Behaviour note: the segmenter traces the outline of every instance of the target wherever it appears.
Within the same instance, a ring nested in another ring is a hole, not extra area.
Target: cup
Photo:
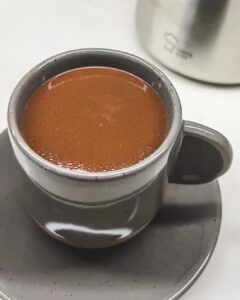
[[[47,233],[64,242],[81,247],[94,248],[105,247],[119,244],[140,232],[153,218],[158,210],[164,195],[165,186],[169,183],[196,184],[205,183],[215,179],[227,171],[231,163],[232,157],[232,149],[226,138],[218,132],[205,126],[189,121],[183,121],[180,102],[174,87],[167,77],[155,66],[136,56],[125,52],[107,49],[79,49],[56,55],[40,63],[27,73],[20,81],[13,92],[8,106],[8,131],[15,156],[25,173],[39,190],[35,189],[37,196],[27,198],[27,205],[29,212],[33,218]],[[71,69],[89,66],[101,66],[117,68],[131,73],[141,78],[151,86],[160,96],[165,107],[169,127],[166,138],[156,151],[143,160],[132,166],[117,170],[105,172],[84,172],[80,170],[71,170],[54,164],[46,160],[33,151],[25,141],[21,133],[20,126],[21,117],[25,104],[36,89],[53,76]]]

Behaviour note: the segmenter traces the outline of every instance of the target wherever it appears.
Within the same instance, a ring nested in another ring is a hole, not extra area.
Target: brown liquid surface
[[[76,69],[60,74],[47,82],[36,91],[28,102],[23,114],[22,127],[23,136],[31,148],[44,158],[55,164],[72,169],[79,169],[94,172],[115,170],[130,166],[144,159],[156,150],[162,142],[166,134],[167,124],[165,111],[163,105],[155,91],[141,79],[126,72],[111,68],[99,67],[89,67]]]

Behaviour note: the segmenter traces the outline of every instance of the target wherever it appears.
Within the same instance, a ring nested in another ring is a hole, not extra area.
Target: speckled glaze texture
[[[8,125],[10,138],[16,158],[29,178],[45,193],[49,196],[49,200],[36,209],[37,205],[33,198],[29,206],[31,215],[40,226],[53,236],[67,243],[87,247],[105,247],[117,244],[130,238],[143,229],[157,213],[168,181],[189,184],[205,183],[214,179],[221,175],[229,168],[232,158],[232,152],[230,144],[224,136],[210,128],[192,122],[182,121],[181,107],[177,93],[168,78],[156,67],[140,58],[130,54],[119,51],[106,49],[80,49],[56,55],[39,64],[23,77],[13,92],[9,105],[8,114]],[[141,162],[124,169],[106,172],[89,173],[78,170],[71,170],[55,165],[39,156],[25,142],[20,132],[19,125],[23,109],[30,96],[42,83],[55,75],[71,69],[85,66],[103,66],[117,68],[131,73],[141,78],[154,88],[163,101],[165,108],[169,125],[168,133],[164,141],[156,151]],[[52,221],[58,218],[61,228],[71,233],[68,237],[59,238],[55,230],[51,231],[40,216],[53,205],[55,200],[62,203],[62,213],[58,214],[57,210],[53,210]],[[102,214],[93,214],[87,219],[82,217],[81,224],[73,228],[69,224],[74,225],[75,215],[83,210],[91,212],[99,207],[105,207]],[[123,215],[127,207],[131,207],[134,202],[129,218],[117,218],[118,214]],[[130,230],[121,230],[128,229],[129,219],[135,220]],[[103,216],[107,211],[108,206],[108,215],[112,217],[107,221]],[[63,216],[65,207],[68,219],[65,223]],[[159,197],[155,196],[151,190],[155,190]],[[75,206],[74,210],[68,210],[69,206]],[[84,243],[80,238],[85,233]],[[148,208],[144,214],[144,206]]]
[[[63,245],[44,234],[31,220],[22,206],[22,202],[39,203],[50,202],[48,196],[35,187],[20,168],[13,155],[7,133],[5,130],[0,136],[0,242],[1,246],[0,257],[0,274],[1,278],[0,295],[4,300],[22,299],[27,300],[77,300],[81,299],[94,300],[104,300],[108,299],[121,300],[125,299],[152,300],[176,300],[189,288],[202,272],[207,264],[215,247],[221,223],[221,198],[217,181],[200,185],[192,185],[170,184],[166,186],[166,194],[160,210],[154,219],[141,234],[127,243],[118,246],[105,249],[79,249]],[[63,221],[59,205],[55,209],[55,222],[58,218]],[[45,222],[51,213],[45,208]],[[58,231],[59,236],[65,232]],[[145,198],[145,203],[150,199]],[[64,209],[65,215],[68,209]],[[82,222],[79,217],[78,223]],[[80,212],[81,216],[85,213]]]

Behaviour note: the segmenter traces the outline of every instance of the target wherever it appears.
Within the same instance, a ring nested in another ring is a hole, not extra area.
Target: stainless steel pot
[[[221,84],[236,84],[240,83],[240,22],[239,14],[240,10],[240,0],[174,0],[139,0],[137,10],[137,27],[143,44],[150,54],[152,55],[163,64],[173,70],[186,76],[203,81]]]

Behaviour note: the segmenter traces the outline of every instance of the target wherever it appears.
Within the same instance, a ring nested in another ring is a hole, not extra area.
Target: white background
[[[138,40],[135,25],[135,0],[40,0],[0,0],[0,131],[6,127],[6,114],[8,101],[12,91],[20,78],[32,67],[43,59],[62,51],[85,47],[104,47],[124,50],[138,55],[148,60],[153,61],[142,48]],[[230,171],[220,179],[223,202],[223,218],[222,227],[217,247],[209,264],[204,272],[195,284],[181,299],[188,300],[213,300],[240,299],[238,293],[240,289],[240,164],[240,87],[221,87],[198,83],[175,74],[154,62],[166,73],[177,89],[182,103],[184,118],[203,123],[220,131],[230,140],[234,151],[234,160]]]

